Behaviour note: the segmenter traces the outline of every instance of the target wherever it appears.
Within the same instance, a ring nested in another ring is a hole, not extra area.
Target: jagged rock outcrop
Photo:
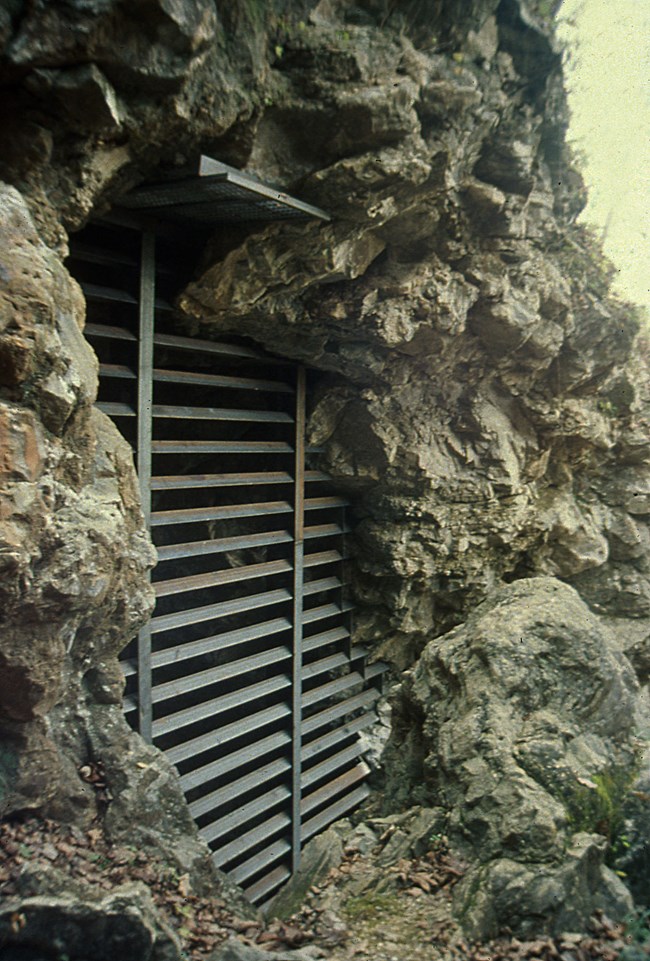
[[[465,624],[428,645],[412,672],[408,672],[395,697],[392,738],[387,749],[388,791],[404,803],[436,801],[449,811],[448,832],[470,852],[475,865],[460,887],[457,907],[467,926],[484,937],[504,926],[531,933],[544,917],[555,931],[570,930],[599,908],[618,916],[632,907],[619,878],[602,863],[607,844],[620,845],[624,808],[643,755],[636,737],[644,708],[634,671],[611,632],[587,607],[572,587],[550,578],[531,578],[503,587],[475,610]]]
[[[98,814],[97,800],[78,768],[102,758],[116,793],[133,800],[130,824],[109,804],[106,825],[157,844],[146,813],[154,796],[174,797],[173,810],[183,809],[173,774],[152,751],[144,760],[152,776],[137,775],[132,762],[143,750],[120,719],[121,680],[115,657],[152,608],[146,574],[154,559],[143,528],[130,452],[106,417],[91,409],[96,390],[96,362],[82,335],[83,298],[61,263],[66,233],[160,168],[180,167],[199,148],[287,187],[333,214],[330,225],[277,225],[216,238],[195,281],[181,298],[179,323],[206,336],[237,333],[322,371],[309,426],[325,466],[356,504],[354,586],[360,609],[358,634],[402,670],[426,647],[420,673],[460,635],[447,635],[502,583],[545,574],[575,586],[592,614],[571,593],[565,627],[555,626],[558,649],[595,613],[607,617],[645,684],[648,675],[650,615],[648,393],[635,312],[608,298],[600,256],[574,221],[582,203],[582,186],[564,147],[566,115],[558,52],[548,28],[522,0],[445,0],[433,5],[379,0],[257,3],[154,0],[82,0],[57,5],[12,3],[0,13],[3,144],[0,148],[1,212],[0,435],[3,439],[0,679],[0,811],[36,810],[83,822]],[[581,837],[569,848],[560,802],[548,785],[534,788],[548,816],[518,826],[543,863],[573,865],[592,895],[602,879],[600,842]],[[478,857],[496,864],[482,918],[501,918],[498,872],[513,852],[497,829]],[[582,721],[580,705],[565,697],[562,722],[609,753],[596,712]],[[202,861],[188,818],[180,812],[167,849],[188,838],[183,863]],[[628,698],[636,697],[634,679],[619,658],[601,653]],[[505,746],[499,756],[513,774],[502,789],[517,788],[521,763]],[[520,716],[517,690],[501,685],[502,711]],[[560,691],[564,666],[542,670],[539,684]],[[469,782],[448,790],[451,810],[462,811]],[[408,735],[423,751],[429,735],[416,716]],[[477,729],[474,760],[491,770]],[[629,724],[618,712],[619,736],[629,741]],[[532,913],[553,913],[552,902],[542,899]]]

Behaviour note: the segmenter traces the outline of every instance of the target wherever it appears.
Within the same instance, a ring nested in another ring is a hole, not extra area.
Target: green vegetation
[[[581,832],[598,833],[607,838],[609,848],[606,860],[611,864],[629,845],[629,841],[624,832],[624,808],[637,773],[637,765],[614,766],[592,776],[588,782],[575,783],[562,791],[562,799],[567,812],[570,831],[574,833]]]
[[[634,913],[624,919],[626,938],[628,943],[619,956],[619,961],[646,961],[650,956],[650,909],[637,909]]]
[[[349,921],[367,921],[384,918],[388,914],[399,912],[400,908],[399,899],[394,895],[371,892],[366,894],[350,898],[346,901],[344,909]]]

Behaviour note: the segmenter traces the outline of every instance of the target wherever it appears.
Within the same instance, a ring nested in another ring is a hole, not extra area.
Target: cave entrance
[[[112,417],[134,450],[144,513],[160,559],[152,577],[157,599],[152,620],[123,652],[127,720],[176,764],[192,815],[212,850],[215,863],[241,885],[253,902],[263,906],[298,866],[302,844],[353,808],[367,795],[367,767],[360,756],[359,732],[373,723],[383,665],[366,665],[366,650],[351,641],[351,606],[345,595],[346,505],[311,459],[315,452],[305,447],[305,423],[310,377],[305,368],[241,342],[202,340],[182,334],[175,319],[173,300],[186,284],[198,257],[197,224],[316,215],[323,213],[256,183],[248,193],[244,176],[203,160],[209,192],[196,181],[149,185],[127,196],[124,209],[90,225],[71,239],[70,268],[88,300],[86,334],[100,358],[99,408]]]

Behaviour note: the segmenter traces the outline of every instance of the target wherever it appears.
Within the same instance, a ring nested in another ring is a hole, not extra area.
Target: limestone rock
[[[456,896],[457,913],[464,929],[471,935],[481,939],[493,936],[506,925],[524,937],[541,933],[545,928],[553,933],[580,929],[595,910],[601,910],[610,917],[623,918],[631,912],[633,903],[630,893],[614,872],[602,865],[604,841],[599,835],[576,834],[566,853],[565,862],[562,866],[546,864],[531,865],[508,859],[495,860],[482,868],[475,868],[460,882]]]
[[[112,961],[117,957],[129,961],[182,961],[181,946],[176,936],[156,912],[147,889],[139,883],[123,885],[100,900],[55,896],[43,896],[7,899],[0,908],[0,941],[4,955],[8,948],[23,957],[35,957],[44,950],[77,958],[93,957],[100,961]]]
[[[302,949],[283,952],[271,952],[255,946],[245,944],[235,938],[231,938],[225,944],[210,955],[209,961],[311,961],[323,955],[313,953],[308,949]]]
[[[309,888],[324,878],[332,868],[338,867],[343,858],[343,843],[334,828],[330,828],[309,842],[302,851],[301,865],[298,871],[273,899],[269,909],[271,915],[283,918],[289,917],[297,911],[304,900]]]
[[[398,799],[436,800],[448,809],[450,833],[488,867],[464,881],[462,912],[469,913],[475,884],[481,887],[481,906],[471,922],[484,935],[504,924],[524,929],[543,916],[558,930],[568,923],[559,910],[565,899],[567,885],[588,884],[576,912],[584,911],[589,897],[595,910],[603,890],[610,890],[613,882],[601,863],[605,840],[590,842],[589,854],[573,855],[571,845],[582,844],[571,834],[577,830],[610,832],[618,818],[635,763],[635,711],[640,691],[633,670],[608,629],[588,609],[572,588],[551,579],[538,578],[517,582],[495,593],[473,613],[466,624],[428,645],[413,671],[406,675],[394,705],[394,729],[383,761],[389,774],[388,790]],[[512,891],[502,897],[496,891],[516,876],[521,916],[513,916]],[[612,896],[619,906],[626,900],[619,886]],[[579,873],[588,866],[593,875],[587,884]],[[493,891],[486,878],[500,878]]]

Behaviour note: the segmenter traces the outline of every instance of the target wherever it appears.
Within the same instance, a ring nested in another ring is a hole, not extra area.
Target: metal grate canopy
[[[332,219],[326,212],[277,189],[264,184],[219,161],[204,155],[200,157],[197,173],[181,178],[139,187],[122,197],[121,206],[133,210],[152,212],[169,220],[210,225],[261,220],[265,221],[314,218],[326,221]]]

